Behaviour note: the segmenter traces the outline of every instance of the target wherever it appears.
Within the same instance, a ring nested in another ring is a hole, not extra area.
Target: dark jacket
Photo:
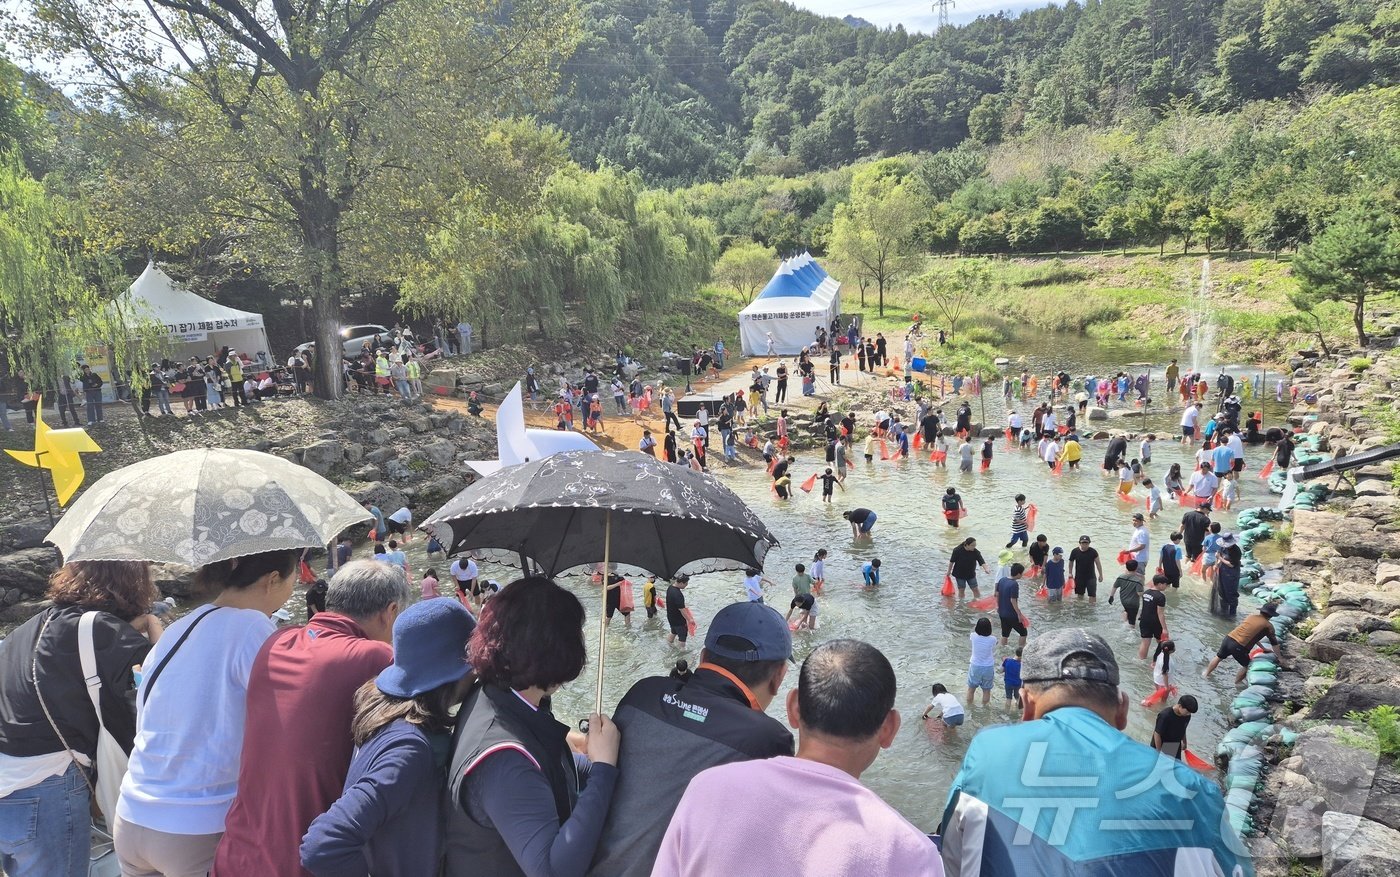
[[[722,764],[794,754],[793,736],[780,722],[750,706],[744,693],[735,683],[701,664],[688,681],[652,676],[636,683],[618,705],[614,717],[623,738],[618,764],[622,767],[615,795],[590,873],[599,877],[643,877],[650,874],[668,824],[690,780],[701,771]]]
[[[312,822],[300,846],[301,865],[319,877],[386,877],[436,874],[442,851],[443,770],[450,741],[445,734],[431,735],[400,718],[385,727],[355,752],[342,795],[327,811]]]
[[[448,822],[444,874],[453,877],[582,874],[593,855],[614,787],[617,769],[610,765],[594,765],[587,790],[582,789],[579,768],[565,740],[568,729],[543,706],[536,711],[511,690],[494,684],[478,685],[467,698],[458,717],[448,775]],[[506,836],[513,837],[519,860]]]
[[[29,619],[0,643],[0,753],[20,758],[64,751],[64,746],[46,718],[35,691],[34,672],[45,704],[72,750],[95,758],[99,728],[82,677],[78,647],[78,623],[85,610],[75,606],[54,607]],[[104,726],[128,754],[132,748],[135,730],[134,680],[131,666],[141,664],[153,645],[127,622],[106,612],[98,614],[93,630],[97,667],[102,680],[101,699]],[[39,632],[49,617],[50,621],[40,641]]]

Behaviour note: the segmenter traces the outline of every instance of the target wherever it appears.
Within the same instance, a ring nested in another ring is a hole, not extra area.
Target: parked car
[[[340,330],[340,335],[342,339],[343,355],[352,357],[360,354],[364,341],[370,341],[377,335],[388,337],[391,331],[386,327],[376,324],[359,324],[346,327]],[[294,348],[295,352],[304,356],[313,351],[317,345],[313,340],[301,344]]]

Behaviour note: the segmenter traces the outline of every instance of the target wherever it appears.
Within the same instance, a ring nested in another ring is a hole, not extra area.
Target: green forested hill
[[[1236,109],[1247,102],[1394,83],[1400,76],[1400,2],[1393,0],[1102,0],[989,17],[930,36],[856,27],[770,0],[598,0],[585,6],[583,43],[568,62],[550,119],[570,135],[573,158],[590,167],[603,161],[639,171],[653,183],[675,184],[717,179],[736,171],[784,174],[840,166],[865,156],[948,149],[970,137],[985,145],[1039,130],[1149,120],[1182,99],[1211,111]]]

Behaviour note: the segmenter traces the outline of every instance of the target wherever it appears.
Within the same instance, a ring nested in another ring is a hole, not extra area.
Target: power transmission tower
[[[933,5],[937,12],[937,29],[942,30],[950,25],[949,16],[949,9],[955,7],[955,0],[933,0]]]

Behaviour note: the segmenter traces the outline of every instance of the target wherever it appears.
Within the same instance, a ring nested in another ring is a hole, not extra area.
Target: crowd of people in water
[[[1150,475],[1155,434],[1107,441],[1101,473],[1132,506],[1130,533],[1112,563],[1083,534],[1068,553],[1037,530],[1037,508],[1022,492],[1007,511],[1009,539],[990,561],[970,533],[951,552],[940,589],[951,610],[971,610],[967,679],[934,682],[920,718],[939,734],[957,734],[977,700],[988,707],[999,683],[1014,722],[980,730],[971,743],[931,836],[859,781],[901,730],[896,670],[875,646],[849,638],[822,642],[794,665],[793,636],[819,630],[828,550],[794,566],[789,597],[766,570],[746,570],[743,600],[722,606],[702,631],[687,602],[688,576],[640,581],[599,568],[604,616],[630,626],[637,602],[684,656],[699,638],[699,660],[635,682],[613,711],[570,729],[551,712],[551,697],[584,671],[585,606],[573,592],[539,576],[502,584],[483,575],[477,557],[449,557],[434,539],[415,588],[403,546],[413,535],[413,512],[370,505],[373,554],[356,559],[350,537],[332,547],[325,578],[314,575],[302,551],[276,551],[214,562],[196,571],[199,586],[216,597],[172,622],[144,561],[69,562],[50,581],[51,605],[0,642],[0,864],[11,877],[87,874],[92,809],[104,815],[122,875],[704,875],[1033,874],[1096,870],[1251,875],[1251,856],[1227,822],[1219,786],[1187,763],[1196,697],[1176,693],[1166,594],[1191,574],[1211,588],[1213,612],[1235,621],[1205,672],[1265,648],[1282,651],[1271,626],[1272,604],[1239,618],[1240,540],[1213,516],[1235,503],[1247,445],[1268,443],[1272,465],[1290,465],[1292,434],[1261,428],[1233,387],[1218,384],[1212,415],[1198,377],[1172,371],[1166,386],[1182,388],[1181,442],[1200,448],[1189,477],[1174,465],[1157,481]],[[776,498],[794,498],[793,432],[806,429],[824,448],[823,465],[796,488],[831,503],[856,464],[926,454],[933,465],[988,470],[999,453],[1035,453],[1049,480],[1079,468],[1086,451],[1079,429],[1088,402],[1149,405],[1151,390],[1128,378],[1006,377],[1009,414],[1001,430],[976,435],[968,393],[980,391],[980,378],[957,379],[955,411],[944,419],[942,394],[913,390],[914,418],[819,407],[801,422],[784,407],[788,379],[813,377],[813,358],[753,369],[750,386],[682,428],[673,390],[638,382],[621,356],[609,383],[590,371],[578,387],[562,384],[555,405],[559,428],[600,429],[603,417],[644,416],[657,404],[666,417],[663,443],[644,432],[640,450],[679,465],[706,468],[712,424],[726,459],[744,444],[761,454]],[[1144,703],[1159,708],[1150,741],[1124,735],[1132,699],[1120,684],[1120,660],[1098,632],[1072,626],[1030,633],[1023,600],[1097,602],[1101,592],[1138,634],[1137,659],[1151,664],[1155,689]],[[813,349],[845,346],[872,366],[886,365],[886,344],[833,328]],[[874,544],[878,511],[858,506],[841,512],[855,544]],[[1168,542],[1153,550],[1146,524],[1175,500],[1184,513]],[[945,526],[961,530],[969,499],[950,485],[940,498]],[[298,581],[306,586],[307,623],[279,625]],[[861,563],[861,588],[881,588],[881,558]],[[113,791],[108,740],[130,758]],[[722,343],[697,357],[723,363]],[[786,685],[781,721],[768,713]]]

